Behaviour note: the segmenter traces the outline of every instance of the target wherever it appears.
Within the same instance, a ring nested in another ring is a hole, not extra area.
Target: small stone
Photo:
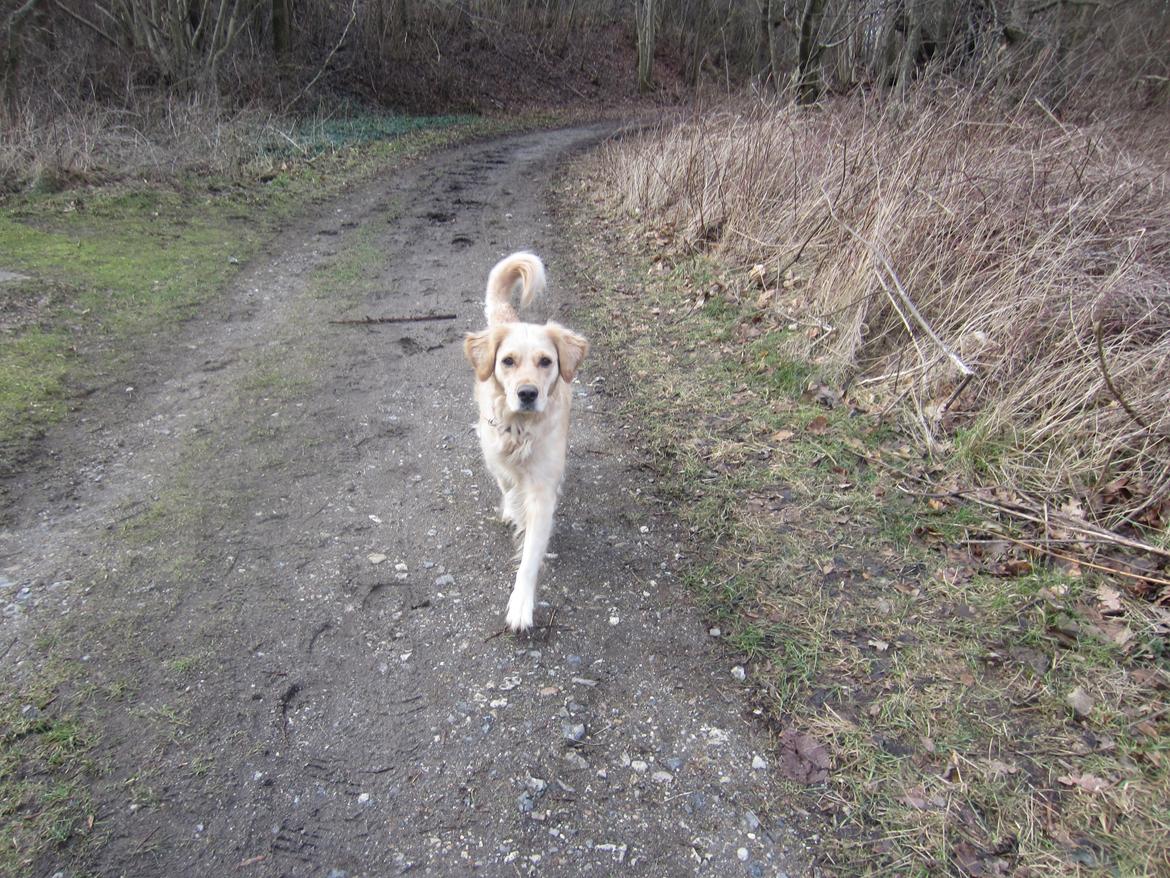
[[[716,638],[720,637],[722,633],[720,627],[711,627],[708,632],[711,637]]]
[[[584,740],[586,732],[584,724],[578,723],[562,722],[562,733],[565,740],[574,745],[579,744]]]
[[[640,533],[645,534],[649,533],[650,528],[644,525],[640,527]]]
[[[403,562],[397,562],[395,565],[395,570],[401,572],[408,572],[408,565]]]
[[[437,587],[448,587],[453,585],[455,580],[452,574],[444,574],[434,579],[434,585]]]
[[[540,778],[530,777],[525,781],[525,788],[533,799],[543,794],[547,787],[546,781]]]
[[[387,560],[387,555],[380,553],[372,553],[367,556],[370,564],[379,565]]]
[[[535,803],[531,795],[526,791],[516,798],[517,804],[521,813],[531,813],[534,809]]]
[[[566,657],[566,661],[569,666],[574,669],[579,668],[582,662],[582,659],[580,655],[571,654]]]
[[[648,769],[648,764],[642,760],[631,760],[630,766],[632,770],[638,773],[645,773]]]
[[[763,878],[764,872],[762,864],[758,862],[754,862],[749,865],[748,870],[749,875],[752,878]]]
[[[678,757],[671,757],[666,760],[666,764],[669,769],[673,771],[677,771],[683,766],[683,760]]]
[[[751,832],[755,832],[760,826],[760,819],[750,810],[746,810],[742,816],[741,823],[746,831]]]
[[[757,754],[753,756],[752,763],[752,768],[755,770],[766,770],[768,766],[767,762],[764,758]]]
[[[744,681],[746,678],[746,672],[744,667],[740,665],[736,665],[731,670],[731,675],[738,681]]]
[[[664,770],[654,771],[651,777],[654,782],[661,784],[668,784],[672,782],[673,778],[670,772]]]
[[[586,759],[580,753],[575,750],[571,750],[564,755],[563,759],[566,765],[569,770],[588,770],[590,766]]]
[[[1094,705],[1094,700],[1080,687],[1078,687],[1067,695],[1067,702],[1078,718],[1087,718],[1092,712]]]
[[[364,792],[358,796],[357,800],[359,804],[365,804],[369,802],[370,798],[370,793]]]
[[[741,862],[745,862],[749,859],[749,854],[748,850],[744,847],[737,848],[737,857]]]
[[[620,617],[617,615],[611,615],[608,620],[610,625],[617,627],[620,623]]]

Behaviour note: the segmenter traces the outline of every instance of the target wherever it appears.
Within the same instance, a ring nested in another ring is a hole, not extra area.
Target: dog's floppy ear
[[[546,327],[550,334],[558,353],[560,375],[566,383],[572,383],[579,366],[589,350],[589,343],[584,337],[556,323],[550,321]]]
[[[500,338],[500,333],[493,327],[466,335],[464,345],[465,356],[474,368],[478,380],[484,381],[493,375],[496,351]]]

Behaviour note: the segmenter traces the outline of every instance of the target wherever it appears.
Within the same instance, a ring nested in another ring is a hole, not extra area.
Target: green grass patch
[[[46,684],[0,699],[0,876],[19,876],[35,874],[49,862],[56,862],[67,848],[75,849],[77,841],[83,842],[91,834],[94,809],[86,787],[94,768],[88,755],[92,746],[91,734],[75,716],[58,714],[54,704],[58,693],[53,685]]]
[[[338,118],[306,120],[298,125],[290,136],[274,138],[264,145],[264,152],[281,157],[311,157],[341,149],[388,141],[416,132],[440,130],[456,126],[468,126],[477,123],[476,117],[465,115],[421,116],[383,115],[358,112]]]

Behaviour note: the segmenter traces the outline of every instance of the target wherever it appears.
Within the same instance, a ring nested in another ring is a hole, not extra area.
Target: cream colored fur
[[[522,308],[545,287],[544,264],[534,254],[520,252],[501,260],[489,274],[485,304],[488,328],[466,336],[464,352],[476,371],[475,399],[480,413],[477,428],[485,461],[501,490],[500,516],[524,536],[519,565],[505,620],[511,630],[522,631],[532,628],[538,573],[548,545],[565,464],[571,402],[570,385],[589,345],[583,337],[552,321],[542,325],[520,322],[511,300],[518,286]]]

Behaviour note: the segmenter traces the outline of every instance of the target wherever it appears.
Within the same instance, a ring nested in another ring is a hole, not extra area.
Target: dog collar
[[[508,434],[512,434],[512,427],[517,426],[517,432],[519,432],[518,425],[513,425],[504,426],[494,418],[488,418],[487,420],[488,424],[500,432]]]

